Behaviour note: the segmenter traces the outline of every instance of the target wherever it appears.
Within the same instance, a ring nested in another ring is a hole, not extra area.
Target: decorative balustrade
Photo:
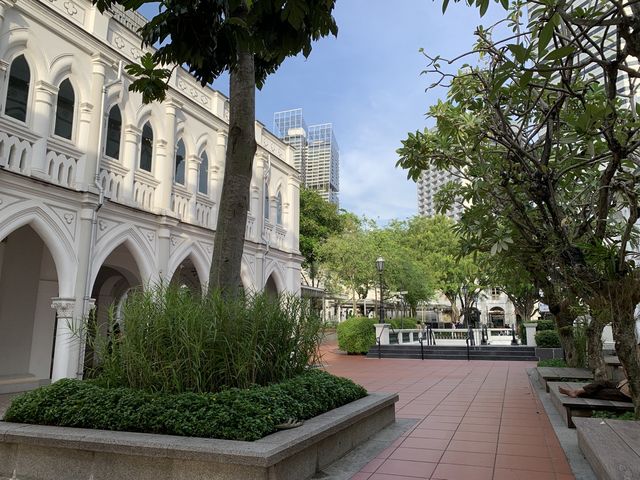
[[[123,201],[123,189],[124,179],[129,170],[116,161],[110,159],[106,157],[102,159],[98,180],[102,187],[103,191],[105,197],[113,201]]]
[[[189,204],[192,194],[185,188],[179,185],[174,184],[172,193],[171,198],[171,208],[174,213],[183,221],[189,221]]]
[[[384,335],[380,338],[384,340],[381,344],[419,344],[420,335],[424,333],[421,329],[389,329],[388,336]],[[465,345],[468,334],[468,330],[464,329],[433,329],[432,332],[437,345]],[[512,340],[511,329],[507,328],[501,328],[497,329],[488,329],[488,344],[493,345],[510,345]],[[481,329],[473,329],[474,337],[481,339]],[[479,339],[475,344],[480,345]]]
[[[206,196],[198,194],[196,197],[196,223],[201,226],[209,228],[214,228],[213,221],[213,212],[214,202]]]
[[[47,144],[46,169],[49,180],[53,183],[68,188],[75,188],[77,170],[79,162],[82,157],[82,152],[69,145],[65,144],[54,138],[50,138]]]
[[[160,183],[159,181],[155,179],[152,175],[142,170],[135,171],[134,179],[133,200],[140,208],[147,210],[154,210],[155,193],[156,189]]]
[[[282,249],[284,246],[285,241],[286,237],[286,231],[282,226],[278,225],[277,225],[275,229],[275,243],[276,247]]]
[[[0,119],[0,166],[8,170],[29,176],[31,168],[32,154],[33,145],[39,138],[23,127],[3,119]]]

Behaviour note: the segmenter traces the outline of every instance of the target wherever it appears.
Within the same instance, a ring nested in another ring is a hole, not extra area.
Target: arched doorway
[[[32,376],[36,379],[50,379],[56,327],[56,313],[51,307],[51,299],[59,295],[58,277],[55,262],[49,250],[42,239],[33,228],[27,225],[16,230],[0,241],[0,378],[19,378]]]
[[[120,331],[124,330],[123,320],[120,316],[121,307],[129,291],[133,288],[138,288],[142,286],[141,273],[133,256],[124,243],[113,250],[105,260],[99,270],[93,285],[91,296],[95,301],[95,308],[92,313],[88,335],[93,336],[104,336],[112,334],[111,330],[115,328]],[[88,341],[85,350],[85,369],[94,367],[97,359],[91,345],[92,341]],[[110,322],[110,314],[114,315]]]
[[[492,307],[489,312],[489,320],[490,324],[495,328],[504,328],[505,324],[505,312],[503,308],[499,307]]]
[[[274,281],[273,275],[271,275],[265,284],[264,291],[269,297],[276,298],[279,294],[277,286],[275,280]]]
[[[188,257],[178,266],[173,275],[170,284],[182,287],[189,288],[193,293],[198,295],[202,293],[202,285],[196,268],[192,260]]]

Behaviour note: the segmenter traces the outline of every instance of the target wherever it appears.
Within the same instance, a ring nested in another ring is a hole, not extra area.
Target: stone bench
[[[577,431],[578,444],[582,452],[589,462],[598,479],[605,480],[623,480],[640,479],[640,422],[606,419],[582,418],[576,418],[575,423]]]
[[[590,417],[594,411],[601,410],[617,413],[623,413],[634,410],[632,402],[624,402],[584,398],[572,398],[562,394],[557,390],[560,386],[571,389],[576,389],[585,385],[585,382],[548,382],[550,397],[556,408],[569,428],[575,428],[573,417]]]
[[[537,367],[536,370],[540,384],[549,392],[548,382],[587,382],[593,380],[593,374],[589,369],[564,367]]]

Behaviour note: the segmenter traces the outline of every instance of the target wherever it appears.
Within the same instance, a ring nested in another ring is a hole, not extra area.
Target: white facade
[[[423,170],[417,182],[418,210],[419,215],[426,217],[434,217],[437,213],[435,198],[437,193],[448,183],[458,179],[450,172],[438,169],[434,165],[429,165],[427,169]],[[455,221],[459,220],[463,210],[463,206],[461,202],[455,202],[445,215]]]
[[[221,193],[228,125],[228,101],[221,93],[202,87],[181,68],[174,71],[166,101],[144,106],[140,95],[127,91],[132,79],[125,75],[118,79],[118,62],[130,63],[141,56],[140,39],[132,32],[142,20],[135,14],[101,15],[88,0],[0,0],[0,271],[0,379],[30,375],[42,381],[79,375],[83,369],[79,343],[69,333],[95,305],[99,319],[106,317],[108,306],[119,301],[130,287],[170,280],[202,287],[208,279],[217,213]],[[242,281],[245,289],[299,292],[301,258],[298,248],[299,216],[299,176],[293,165],[293,150],[256,122],[257,149],[251,188],[251,200],[242,265]],[[25,61],[28,69],[24,100],[21,91]],[[23,104],[26,115],[18,119]],[[61,100],[72,97],[71,106]],[[65,125],[71,138],[64,138]]]

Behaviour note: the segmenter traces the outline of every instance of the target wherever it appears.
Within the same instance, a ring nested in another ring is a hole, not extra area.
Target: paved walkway
[[[573,480],[574,476],[542,405],[530,385],[526,370],[536,365],[531,362],[476,361],[472,362],[439,360],[369,359],[359,356],[349,356],[337,353],[335,343],[323,346],[324,360],[328,372],[350,378],[366,387],[370,391],[399,392],[400,400],[396,407],[397,417],[419,419],[417,424],[386,449],[354,476],[351,480],[414,480],[418,479],[463,480]]]

